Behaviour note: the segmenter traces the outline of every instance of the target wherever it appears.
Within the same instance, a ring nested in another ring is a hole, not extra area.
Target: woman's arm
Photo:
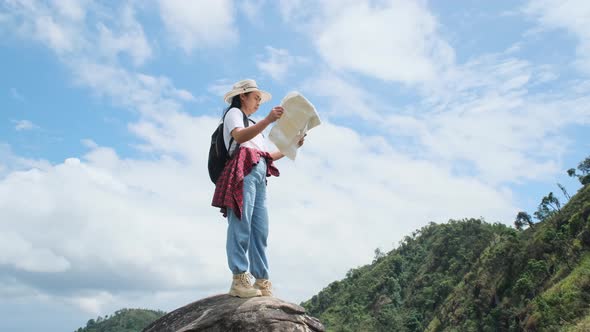
[[[274,161],[278,160],[284,157],[285,155],[279,151],[277,151],[270,153],[270,154],[273,160]]]
[[[275,106],[269,113],[266,117],[257,123],[252,126],[249,126],[245,128],[234,128],[231,133],[232,137],[240,144],[244,142],[248,141],[252,139],[262,132],[267,126],[279,119],[282,115],[284,111],[283,107],[279,106]]]
[[[244,128],[239,127],[232,130],[231,134],[236,142],[240,144],[252,139],[262,132],[271,122],[266,118],[251,126]]]

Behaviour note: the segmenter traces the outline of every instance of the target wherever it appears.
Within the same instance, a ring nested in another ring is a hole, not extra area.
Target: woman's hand
[[[306,137],[307,135],[306,133],[298,142],[298,147],[301,147],[304,143],[305,139],[305,135]]]
[[[284,108],[281,106],[275,106],[269,113],[266,117],[266,118],[270,124],[274,122],[280,118],[284,112]]]

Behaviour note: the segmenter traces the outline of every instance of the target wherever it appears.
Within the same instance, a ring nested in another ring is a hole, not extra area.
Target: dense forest
[[[138,332],[142,330],[151,323],[165,314],[166,312],[141,309],[122,309],[117,311],[111,316],[99,317],[96,319],[90,319],[87,323],[86,327],[77,329],[75,332]]]
[[[444,224],[432,223],[406,237],[397,248],[386,254],[377,249],[372,264],[349,270],[345,279],[331,283],[317,295],[302,304],[310,314],[320,319],[330,331],[590,331],[590,185],[590,158],[586,158],[576,169],[569,169],[568,174],[579,179],[582,187],[572,198],[559,183],[565,206],[553,192],[543,197],[533,219],[527,212],[521,211],[516,215],[514,228],[501,224],[491,224],[479,219],[452,220]]]

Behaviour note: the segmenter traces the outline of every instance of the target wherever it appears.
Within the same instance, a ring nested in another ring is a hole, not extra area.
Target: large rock
[[[143,330],[143,332],[188,332],[193,331],[214,332],[218,331],[261,332],[267,331],[294,332],[322,332],[326,330],[319,320],[305,314],[305,309],[300,306],[272,297],[259,297],[243,299],[223,294],[210,297],[192,303],[173,311],[154,322]]]

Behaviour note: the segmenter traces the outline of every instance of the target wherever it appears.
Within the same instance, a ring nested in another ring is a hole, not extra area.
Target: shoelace
[[[240,275],[239,280],[242,285],[243,286],[247,288],[251,287],[251,279],[254,277],[249,273],[247,272]]]
[[[269,280],[261,280],[263,281],[258,281],[257,284],[258,284],[260,288],[266,289],[270,289],[272,284],[271,283]]]

